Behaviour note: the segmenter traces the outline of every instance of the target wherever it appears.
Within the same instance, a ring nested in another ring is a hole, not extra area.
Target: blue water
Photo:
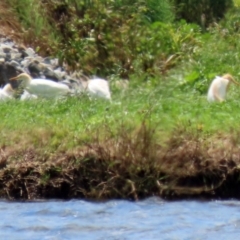
[[[46,240],[78,240],[76,239],[101,240],[154,239],[168,239],[170,240],[187,239],[191,240],[198,239],[210,240],[215,239],[219,240],[224,239],[239,239],[240,233],[240,202],[235,200],[227,201],[164,201],[158,198],[151,198],[146,200],[137,202],[133,202],[118,200],[110,201],[102,203],[96,203],[79,200],[63,201],[51,201],[23,203],[21,202],[12,202],[0,201],[0,239],[19,240],[33,240],[37,239]]]

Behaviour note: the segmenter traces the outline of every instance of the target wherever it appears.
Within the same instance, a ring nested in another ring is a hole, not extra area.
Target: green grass
[[[220,188],[219,196],[228,196],[223,183],[225,178],[232,179],[226,187],[229,191],[230,197],[236,197],[237,190],[231,195],[232,186],[238,181],[239,175],[238,169],[239,161],[239,132],[240,105],[237,97],[240,93],[240,88],[231,86],[227,102],[211,104],[207,102],[206,95],[202,95],[190,88],[182,90],[170,77],[160,81],[158,86],[153,87],[157,79],[152,79],[153,83],[143,83],[137,85],[138,79],[131,80],[129,89],[123,92],[112,89],[112,103],[104,100],[90,100],[86,96],[69,98],[64,100],[42,100],[1,102],[0,107],[1,118],[0,125],[1,136],[0,141],[1,157],[0,168],[2,189],[0,193],[2,197],[17,199],[54,198],[64,198],[83,197],[93,199],[106,199],[113,198],[138,199],[152,195],[174,197],[173,192],[180,196],[201,196],[205,193],[210,195]],[[29,189],[22,188],[29,185]]]
[[[156,129],[158,143],[162,143],[169,139],[173,134],[177,134],[179,129],[186,129],[186,132],[198,132],[203,136],[210,138],[220,133],[225,134],[229,134],[233,130],[239,130],[240,104],[236,97],[240,94],[240,90],[233,86],[229,92],[228,101],[220,104],[212,104],[208,103],[205,96],[190,90],[185,92],[172,84],[168,84],[161,82],[158,87],[153,88],[143,84],[137,87],[133,85],[124,93],[113,91],[113,98],[111,103],[101,99],[95,100],[90,100],[86,96],[69,98],[64,100],[45,100],[23,101],[15,100],[0,104],[0,111],[2,116],[0,124],[1,137],[0,141],[0,145],[5,146],[13,146],[17,145],[27,148],[32,146],[52,151],[65,151],[72,148],[86,144],[92,141],[98,136],[103,136],[108,132],[112,133],[111,137],[116,137],[122,127],[129,130],[129,134],[133,133],[140,126],[143,121]]]

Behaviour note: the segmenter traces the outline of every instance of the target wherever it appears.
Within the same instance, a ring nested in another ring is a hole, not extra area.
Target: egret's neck
[[[224,79],[224,84],[226,87],[226,92],[227,92],[231,84],[231,81],[230,81],[226,79]]]
[[[22,78],[21,86],[25,88],[28,87],[32,80],[30,76],[26,76],[23,80]]]

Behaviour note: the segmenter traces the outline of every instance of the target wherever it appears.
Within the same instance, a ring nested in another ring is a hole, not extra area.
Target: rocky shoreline
[[[27,48],[20,44],[20,45],[16,43],[10,39],[6,37],[1,36],[0,39],[0,87],[2,87],[6,84],[9,83],[9,79],[21,73],[28,73],[32,78],[36,78],[47,79],[52,80],[56,82],[62,82],[66,84],[72,88],[83,88],[82,84],[89,79],[80,72],[81,71],[77,71],[70,73],[66,71],[66,66],[61,66],[57,58],[46,57],[42,57],[37,54],[31,47]]]

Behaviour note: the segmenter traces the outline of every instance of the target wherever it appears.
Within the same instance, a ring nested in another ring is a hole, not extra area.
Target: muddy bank
[[[146,130],[141,130],[142,137],[138,134],[133,139],[120,136],[116,139],[109,139],[78,147],[67,152],[50,153],[44,153],[44,149],[27,149],[2,147],[0,154],[1,165],[0,176],[0,197],[14,200],[25,199],[24,200],[57,198],[61,199],[80,198],[99,200],[111,199],[115,198],[136,200],[151,196],[159,196],[169,199],[190,198],[240,198],[240,177],[240,148],[237,143],[232,137],[223,137],[213,142],[199,137],[183,138],[177,134],[164,145],[158,145],[146,134]]]

